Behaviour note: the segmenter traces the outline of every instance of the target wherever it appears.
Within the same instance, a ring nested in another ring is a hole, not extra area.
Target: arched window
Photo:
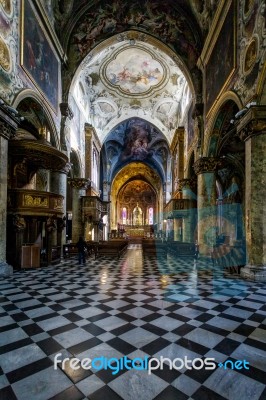
[[[122,212],[122,223],[124,226],[127,222],[127,211],[126,207],[123,207]]]
[[[148,211],[148,223],[149,225],[153,225],[153,209],[151,206]]]
[[[92,174],[92,180],[97,189],[98,187],[98,158],[95,150],[93,151]]]

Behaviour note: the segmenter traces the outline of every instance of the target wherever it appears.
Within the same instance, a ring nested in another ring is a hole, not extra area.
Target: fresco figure
[[[132,125],[129,129],[125,134],[124,149],[121,155],[121,161],[133,160],[137,160],[141,161],[145,159],[152,154],[149,148],[149,143],[151,140],[151,136],[147,129],[143,128],[145,127],[137,124],[136,125]]]

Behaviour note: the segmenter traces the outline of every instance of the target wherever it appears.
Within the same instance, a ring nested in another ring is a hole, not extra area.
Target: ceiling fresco
[[[79,1],[80,11],[72,15],[71,28],[66,27],[66,32],[69,31],[68,40],[73,46],[73,51],[70,56],[76,63],[87,55],[92,48],[102,41],[108,38],[111,34],[123,32],[129,29],[137,29],[159,38],[166,44],[176,50],[178,54],[182,57],[189,68],[193,68],[197,61],[199,54],[201,42],[200,33],[196,20],[192,14],[188,15],[183,6],[174,1],[148,0],[144,1],[132,0],[129,3],[122,0],[116,0],[109,2],[103,1],[88,2],[81,5]]]
[[[105,166],[106,175],[103,180],[111,181],[119,168],[124,165],[137,161],[144,162],[154,168],[161,176],[163,181],[167,180],[163,171],[167,171],[167,164],[169,156],[169,147],[162,133],[155,127],[151,124],[138,118],[133,118],[123,122],[113,129],[108,136],[103,146],[101,151],[103,162]]]
[[[178,126],[183,125],[187,109],[192,99],[191,86],[185,75],[185,71],[172,52],[155,39],[141,34],[127,32],[120,41],[115,37],[103,43],[85,58],[78,69],[72,84],[71,90],[74,94],[78,104],[85,104],[84,111],[87,120],[95,129],[99,138],[102,143],[113,128],[128,118],[140,118],[157,126],[170,144]]]
[[[165,72],[162,64],[154,58],[152,54],[136,46],[132,46],[124,49],[114,56],[114,60],[109,61],[104,69],[105,76],[110,84],[114,87],[118,87],[121,92],[137,95],[141,95],[147,93],[153,86],[157,86],[161,84],[165,77]]]

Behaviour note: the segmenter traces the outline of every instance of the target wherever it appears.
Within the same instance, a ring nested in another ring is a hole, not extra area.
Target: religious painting
[[[29,0],[22,0],[22,22],[21,65],[29,77],[35,85],[45,97],[56,112],[58,107],[59,77],[59,60],[53,48],[51,43],[46,35],[39,19]]]
[[[235,1],[233,0],[232,1],[219,34],[206,65],[206,113],[208,114],[214,104],[216,98],[221,92],[234,72],[236,65],[236,59],[235,36],[236,32],[235,19]]]
[[[130,123],[125,132],[124,140],[124,144],[120,158],[121,161],[143,161],[153,154],[150,148],[150,143],[152,139],[150,130],[146,123],[139,121],[135,121],[133,120],[131,124]]]
[[[164,77],[164,72],[162,64],[157,60],[148,52],[136,46],[125,49],[118,53],[112,61],[108,63],[105,71],[108,82],[117,87],[122,91],[131,94],[139,94],[147,92],[154,86],[160,84]]]

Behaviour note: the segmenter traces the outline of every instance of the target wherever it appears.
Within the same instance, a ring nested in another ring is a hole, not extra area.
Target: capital
[[[84,178],[70,178],[69,177],[68,182],[72,188],[78,189],[81,190],[85,190],[89,187],[91,183],[90,179]]]
[[[197,175],[200,174],[210,172],[214,172],[218,169],[222,168],[223,164],[223,160],[219,158],[215,157],[203,157],[201,158],[200,158],[194,163],[193,168],[195,172]]]
[[[180,191],[184,188],[188,188],[192,190],[192,191],[196,189],[197,183],[196,179],[192,178],[188,179],[179,179],[177,183],[178,183],[178,190],[180,190]]]
[[[266,133],[266,106],[251,106],[236,126],[237,130],[237,134],[241,140],[245,141],[251,138],[251,137]]]
[[[73,112],[70,107],[69,104],[64,102],[65,103],[60,103],[60,109],[62,116],[67,117],[70,119],[72,119],[74,115]]]

